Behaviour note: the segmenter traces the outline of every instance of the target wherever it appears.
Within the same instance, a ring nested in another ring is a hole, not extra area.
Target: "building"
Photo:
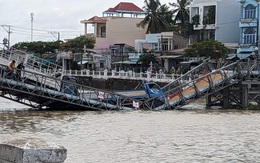
[[[260,6],[260,1],[258,0],[238,0],[238,3],[239,1],[241,6],[240,15],[240,19],[239,23],[240,31],[240,45],[238,49],[238,52],[240,56],[246,56],[254,54],[254,56],[257,55],[258,59],[259,49],[259,30]]]
[[[239,32],[240,32],[239,28],[238,23],[240,12],[240,4],[235,0],[192,0],[190,7],[190,20],[193,24],[194,34],[190,39],[190,44],[194,43],[197,40],[204,40],[209,38],[214,39],[220,42],[225,43],[234,43],[239,44]]]
[[[160,60],[159,61],[159,65],[164,68],[165,72],[170,72],[171,68],[173,67],[178,68],[179,64],[183,59],[184,50],[187,46],[189,42],[189,41],[188,37],[186,37],[176,32],[170,31],[172,32],[165,32],[154,34],[146,34],[146,36],[144,40],[136,40],[135,43],[135,49],[137,52],[137,54],[131,54],[130,56],[133,60],[133,58],[138,59],[141,54],[143,53],[143,49],[145,48],[149,51],[153,52],[157,55]]]
[[[109,69],[113,67],[114,63],[120,61],[122,62],[127,60],[128,58],[129,47],[134,47],[136,39],[145,39],[146,29],[141,28],[136,25],[141,22],[145,16],[146,12],[134,4],[129,2],[121,2],[113,8],[110,8],[103,12],[103,16],[101,17],[95,16],[89,19],[82,20],[81,23],[84,24],[85,32],[85,36],[95,37],[96,43],[94,49],[97,53],[103,56],[103,60],[106,58],[104,61],[100,61],[105,64],[99,67],[104,67]],[[93,28],[93,32],[88,33],[88,29],[91,25]]]
[[[105,49],[109,49],[109,45],[120,44],[118,43],[128,45],[134,47],[135,39],[141,39],[145,38],[146,29],[139,27],[136,25],[142,21],[146,13],[141,9],[132,3],[126,2],[121,2],[113,8],[110,8],[103,12],[103,16],[101,17],[95,16],[91,18],[86,20],[82,20],[81,23],[84,24],[85,30],[85,35],[94,37],[96,40],[95,49],[98,50]],[[94,28],[92,33],[88,33],[88,28],[91,24]]]

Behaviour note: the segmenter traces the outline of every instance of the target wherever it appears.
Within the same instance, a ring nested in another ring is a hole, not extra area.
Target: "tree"
[[[174,8],[172,12],[174,13],[172,14],[176,16],[175,17],[173,20],[173,23],[178,25],[179,29],[179,33],[184,34],[185,34],[185,30],[183,29],[187,28],[184,26],[188,24],[186,23],[189,22],[189,10],[188,6],[189,6],[191,1],[189,0],[177,0],[177,2],[169,3]]]
[[[142,63],[142,66],[145,67],[149,67],[150,66],[150,62],[151,62],[155,63],[157,59],[156,60],[156,56],[152,53],[144,53],[142,54],[141,54],[138,61],[136,62],[138,63]]]
[[[147,11],[147,14],[143,20],[138,24],[138,28],[139,27],[145,28],[147,25],[147,29],[146,33],[148,34],[149,33],[153,34],[154,33],[158,33],[170,30],[171,28],[171,20],[172,22],[171,16],[172,18],[171,14],[168,9],[170,9],[165,5],[161,5],[160,1],[158,0],[145,0],[144,3],[145,3],[144,10]]]
[[[48,42],[39,41],[35,42],[20,42],[13,45],[12,48],[17,49],[23,50],[29,52],[41,55],[45,53],[54,53],[57,48],[57,50],[61,49],[60,42],[61,41]]]
[[[196,26],[196,27],[200,24],[199,19],[200,21],[200,16],[197,14],[193,16],[192,19],[192,24]]]
[[[218,41],[212,39],[208,39],[208,40],[197,42],[193,44],[186,49],[185,50],[185,56],[190,57],[210,57],[211,59],[215,59],[217,60],[221,58],[226,58],[228,53],[229,53],[228,48],[224,46],[224,44]]]
[[[207,15],[204,17],[203,22],[204,25],[211,24],[215,24],[215,16],[216,10],[215,12],[216,8],[214,6],[210,6],[212,7],[209,7]]]
[[[162,16],[162,19],[166,22],[167,26],[166,25],[167,29],[166,27],[162,32],[164,31],[168,31],[173,29],[173,24],[174,26],[173,19],[173,14],[170,9],[170,7],[165,4],[161,6],[159,10],[159,14],[160,12]]]
[[[62,46],[65,51],[72,51],[74,53],[78,53],[83,52],[84,45],[86,48],[93,49],[95,44],[95,40],[91,37],[81,36],[79,36],[64,43]]]

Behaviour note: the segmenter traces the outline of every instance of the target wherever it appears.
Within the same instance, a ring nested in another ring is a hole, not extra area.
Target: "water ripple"
[[[134,162],[165,163],[178,162],[182,163],[221,162],[227,163],[234,162],[258,162],[260,155],[258,144],[260,143],[259,135],[260,113],[250,111],[218,110],[200,110],[198,111],[168,111],[156,112],[150,111],[94,112],[54,111],[46,111],[0,112],[0,133],[1,141],[27,137],[34,137],[57,143],[68,149],[68,157],[65,163],[78,163],[101,162],[110,163],[114,162],[127,163]]]

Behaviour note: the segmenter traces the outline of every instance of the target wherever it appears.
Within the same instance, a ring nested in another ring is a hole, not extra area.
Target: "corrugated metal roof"
[[[239,53],[237,54],[229,54],[229,56],[225,59],[230,60],[235,59],[236,58],[242,60],[240,59],[244,59],[248,58],[253,54],[243,54]]]
[[[183,57],[183,55],[162,55],[164,56],[160,56],[159,58],[166,59],[170,59],[179,58]]]
[[[139,64],[141,63],[137,63],[136,61],[122,61],[124,62],[120,61],[118,62],[114,62],[114,64]]]

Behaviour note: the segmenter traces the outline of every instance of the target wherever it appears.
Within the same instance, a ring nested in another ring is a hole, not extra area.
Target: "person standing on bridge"
[[[17,67],[17,72],[16,70],[17,74],[17,78],[20,82],[22,78],[21,79],[21,75],[22,69],[23,71],[25,67],[24,66],[23,62],[22,62],[18,64]]]
[[[15,68],[15,60],[11,60],[13,61],[9,62],[7,66],[9,70],[14,70]]]
[[[12,60],[12,61],[8,63],[6,71],[6,77],[9,78],[13,79],[14,75],[15,64],[15,60]]]

